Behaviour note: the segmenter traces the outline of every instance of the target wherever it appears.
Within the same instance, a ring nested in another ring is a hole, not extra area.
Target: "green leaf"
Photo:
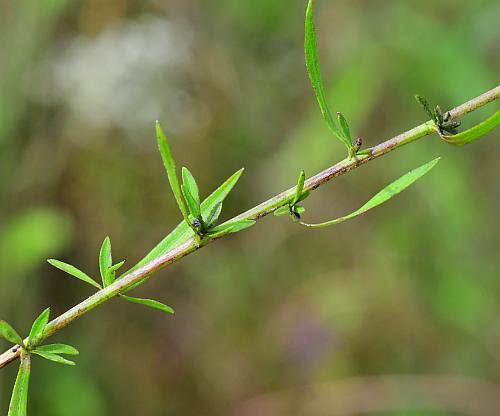
[[[342,135],[336,126],[330,110],[326,101],[323,83],[321,76],[318,54],[316,35],[314,21],[313,4],[313,0],[309,0],[306,14],[305,29],[305,55],[307,70],[322,114],[330,130],[346,147],[349,152],[353,144]]]
[[[303,192],[302,194],[296,202],[296,203],[300,202],[304,200],[310,195],[311,191],[308,190],[308,191]]]
[[[338,112],[337,111],[337,116],[339,124],[340,127],[344,137],[347,139],[352,146],[352,140],[350,130],[347,122],[345,118],[342,113]]]
[[[156,133],[159,150],[165,167],[167,172],[168,179],[173,193],[180,210],[185,221],[188,226],[191,227],[191,223],[189,219],[188,213],[182,197],[180,184],[177,176],[175,164],[167,138],[158,121],[156,121]]]
[[[44,352],[37,349],[32,351],[33,353],[38,355],[46,359],[57,363],[74,366],[75,362],[66,359],[57,354],[54,353]]]
[[[101,286],[85,273],[72,265],[55,259],[48,259],[47,262],[53,266],[67,273],[72,276],[77,278],[97,288],[97,289],[101,289]]]
[[[192,195],[189,190],[186,184],[182,184],[181,189],[188,207],[190,214],[195,218],[199,218],[201,214],[200,209],[200,205]]]
[[[343,217],[333,220],[318,224],[309,224],[301,222],[301,224],[312,228],[322,228],[327,226],[334,225],[360,215],[373,208],[385,202],[401,192],[427,173],[437,164],[440,158],[437,158],[409,172],[384,188],[360,208],[352,213]]]
[[[297,186],[296,187],[296,191],[295,196],[290,205],[292,206],[296,204],[299,200],[302,195],[304,187],[305,179],[305,172],[303,169],[300,173]]]
[[[232,223],[233,225],[232,230],[231,228],[231,233],[235,233],[243,230],[255,225],[256,221],[247,219],[243,220],[239,220]]]
[[[36,347],[32,352],[37,352],[53,354],[57,354],[78,355],[79,351],[75,348],[69,345],[65,344],[46,344],[48,345],[44,345]]]
[[[255,224],[255,220],[249,220],[246,219],[242,220],[237,220],[229,222],[213,228],[207,233],[207,236],[211,238],[219,238],[230,233],[234,233],[250,227]]]
[[[104,288],[105,287],[113,283],[113,273],[109,273],[109,269],[112,265],[112,258],[111,245],[110,238],[107,236],[104,240],[101,247],[99,257],[99,267],[102,280]]]
[[[119,296],[124,299],[134,303],[140,304],[146,306],[163,311],[164,312],[172,314],[175,313],[174,309],[160,302],[154,300],[138,298],[124,295],[120,294]]]
[[[108,270],[109,273],[113,273],[115,272],[124,265],[125,261],[125,260],[122,261],[110,267]]]
[[[219,203],[213,208],[211,212],[208,216],[206,222],[205,220],[207,227],[212,227],[217,221],[221,213],[222,209],[222,203]]]
[[[27,416],[27,406],[30,372],[30,355],[23,352],[21,355],[20,364],[18,372],[12,394],[8,412],[8,416]]]
[[[197,204],[200,205],[199,189],[197,184],[193,176],[189,170],[185,167],[183,167],[182,170],[182,177],[183,183],[194,199]]]
[[[123,276],[131,272],[169,251],[188,240],[194,234],[191,228],[183,221],[170,233],[148,253],[145,257],[129,270],[121,276]],[[223,203],[224,200],[233,188],[242,174],[244,169],[241,169],[232,175],[220,186],[207,197],[201,204],[201,212],[205,223],[208,223],[207,219],[209,216],[218,205]],[[127,291],[140,285],[140,281],[136,284],[131,286]]]
[[[460,133],[455,135],[440,135],[444,140],[449,143],[457,146],[461,146],[469,143],[487,134],[494,129],[500,124],[500,111],[498,111],[487,119],[471,128]]]
[[[302,215],[305,211],[305,208],[304,207],[299,205],[295,205],[294,208],[295,213],[300,214],[298,215]]]
[[[201,205],[201,212],[204,220],[212,211],[217,205],[222,203],[231,191],[243,173],[244,169],[242,168],[229,177],[225,182],[221,185],[204,200]]]
[[[32,325],[28,338],[28,348],[34,344],[36,344],[41,337],[45,328],[49,322],[50,308],[46,308],[35,320]]]
[[[286,206],[282,206],[275,210],[274,213],[275,216],[280,216],[285,215],[290,213],[290,206],[288,205],[284,205]]]
[[[24,347],[24,343],[22,339],[15,329],[9,324],[5,321],[4,320],[0,320],[0,336],[4,338],[6,340],[14,344],[18,344]]]

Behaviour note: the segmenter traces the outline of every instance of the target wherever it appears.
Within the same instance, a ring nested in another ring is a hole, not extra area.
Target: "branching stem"
[[[41,342],[58,331],[70,324],[84,314],[117,295],[136,283],[147,278],[153,273],[166,266],[201,248],[193,237],[173,249],[130,273],[89,297],[50,322],[44,331]],[[312,177],[305,182],[304,190],[313,190],[325,183],[393,150],[436,132],[434,121],[429,121],[381,143],[352,159],[346,159]],[[295,195],[295,186],[281,193],[253,208],[235,217],[229,221],[248,219],[256,220],[267,215],[288,202]],[[496,87],[449,111],[452,120],[457,119],[499,98],[500,94],[500,86]],[[4,367],[19,357],[22,349],[16,346],[0,355],[0,368]]]

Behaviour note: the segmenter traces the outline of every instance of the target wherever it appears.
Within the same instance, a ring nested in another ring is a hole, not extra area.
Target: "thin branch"
[[[68,325],[84,314],[117,295],[138,282],[146,279],[153,273],[195,251],[203,246],[199,246],[193,237],[173,249],[123,277],[112,284],[94,294],[55,319],[48,324],[43,334],[42,341]],[[313,190],[325,183],[391,151],[426,136],[436,133],[436,128],[431,120],[410,130],[381,143],[370,149],[369,153],[360,155],[350,160],[346,159],[308,179],[304,186],[304,190]],[[295,186],[228,221],[251,219],[256,220],[267,215],[286,203],[295,193]],[[493,101],[500,97],[500,85],[491,90],[449,111],[452,119],[456,119]],[[18,346],[14,347],[0,355],[0,369],[20,357],[21,350]]]

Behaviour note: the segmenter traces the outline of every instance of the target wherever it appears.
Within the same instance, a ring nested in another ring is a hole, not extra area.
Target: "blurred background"
[[[106,303],[51,339],[77,346],[81,352],[74,369],[34,358],[29,407],[31,415],[422,415],[500,415],[500,190],[498,185],[499,131],[464,148],[450,147],[434,136],[403,148],[321,188],[307,200],[305,219],[313,223],[352,211],[384,185],[414,167],[442,155],[442,161],[432,173],[395,200],[359,218],[330,229],[309,230],[293,225],[286,217],[262,219],[254,228],[217,242],[155,275],[134,294],[158,299],[176,308],[175,316],[117,300]],[[33,318],[49,305],[55,317],[91,294],[93,289],[47,265],[45,258],[60,258],[97,277],[99,247],[106,234],[111,236],[114,258],[134,265],[181,220],[156,148],[153,123],[158,118],[169,134],[177,163],[191,168],[205,196],[242,165],[246,172],[225,204],[223,218],[229,218],[293,185],[301,168],[310,176],[342,159],[345,150],[326,129],[307,78],[303,56],[303,30],[306,1],[161,0],[2,0],[0,4],[0,315],[25,335]],[[320,55],[330,105],[347,116],[354,134],[370,146],[427,120],[412,94],[420,93],[447,110],[497,85],[500,59],[498,19],[500,4],[497,0],[315,1]],[[17,368],[14,364],[0,372],[0,413],[5,415]],[[467,127],[495,110],[495,103],[463,120]]]

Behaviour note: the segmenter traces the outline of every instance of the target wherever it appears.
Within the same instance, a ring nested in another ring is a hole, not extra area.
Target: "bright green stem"
[[[39,342],[41,342],[50,336],[68,325],[86,313],[137,283],[148,278],[151,274],[197,250],[215,239],[205,239],[200,246],[192,236],[183,243],[142,266],[132,271],[110,285],[94,294],[52,321],[47,325]],[[423,137],[436,133],[433,121],[429,121],[410,130],[381,143],[350,160],[346,159],[306,180],[304,186],[304,191],[313,190],[336,177],[347,173],[372,160]],[[296,193],[296,187],[293,187],[249,210],[229,220],[225,224],[239,220],[256,220],[272,212],[279,207],[291,202]],[[499,98],[500,94],[500,85],[491,90],[461,105],[450,111],[450,119],[456,119]],[[15,348],[0,355],[0,369],[20,357],[20,350]]]

